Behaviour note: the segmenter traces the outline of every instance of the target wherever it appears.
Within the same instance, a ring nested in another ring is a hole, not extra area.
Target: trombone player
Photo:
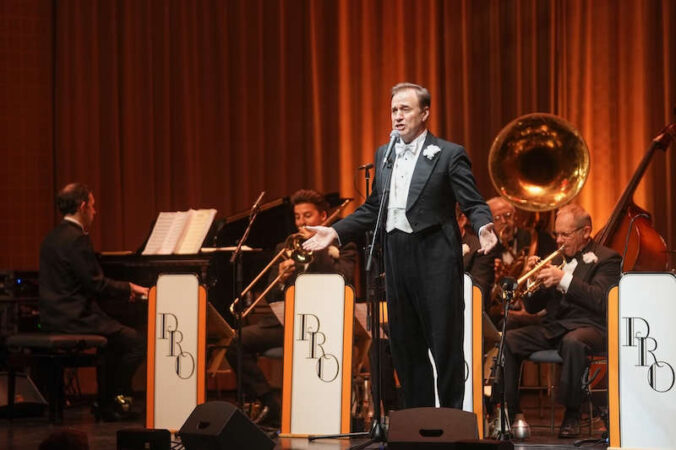
[[[256,323],[242,327],[242,368],[237,368],[238,350],[239,346],[234,342],[226,352],[226,357],[233,370],[238,371],[237,376],[241,376],[243,388],[248,398],[259,400],[263,406],[257,416],[253,418],[254,423],[278,428],[281,416],[281,407],[276,395],[257,363],[257,355],[273,348],[283,346],[284,327],[269,309]],[[299,272],[320,273],[339,273],[345,277],[346,285],[353,282],[357,249],[355,243],[348,243],[339,249],[333,246],[314,253],[312,261],[299,267],[293,258],[285,259],[269,272],[269,283],[279,276],[279,280],[266,296],[267,303],[282,301],[285,289],[294,283]],[[321,225],[327,218],[329,206],[324,197],[314,190],[303,189],[296,192],[291,196],[295,225],[301,234],[307,226]],[[286,241],[276,245],[275,254],[278,254],[286,245]]]
[[[584,399],[582,380],[588,356],[604,351],[606,338],[606,298],[609,289],[620,281],[621,269],[621,256],[614,251],[591,240],[592,225],[590,216],[581,206],[570,204],[557,210],[554,236],[565,257],[565,264],[561,269],[552,265],[545,265],[535,276],[542,286],[523,299],[527,312],[534,313],[546,308],[546,313],[541,323],[507,331],[505,350],[505,397],[511,418],[521,413],[518,395],[518,385],[520,362],[531,354],[539,350],[557,349],[563,360],[557,392],[557,401],[565,406],[565,413],[558,437],[570,439],[580,434],[580,407]],[[528,263],[529,268],[534,267],[538,257],[530,257]]]

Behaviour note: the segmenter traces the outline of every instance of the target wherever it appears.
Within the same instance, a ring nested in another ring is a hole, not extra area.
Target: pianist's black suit
[[[128,298],[130,294],[129,283],[112,280],[104,277],[93,250],[89,235],[83,232],[80,225],[64,220],[47,235],[41,246],[39,279],[40,297],[39,303],[41,324],[45,331],[68,333],[100,334],[109,339],[106,351],[106,375],[100,394],[103,401],[108,401],[116,393],[129,394],[131,389],[131,378],[137,367],[145,359],[145,339],[133,329],[125,326],[106,314],[97,303],[99,299],[123,296]]]

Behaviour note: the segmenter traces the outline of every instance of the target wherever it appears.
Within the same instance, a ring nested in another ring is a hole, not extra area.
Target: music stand
[[[243,234],[231,256],[230,260],[233,270],[233,302],[237,298],[237,294],[242,291],[243,278],[242,271],[242,248],[248,237],[259,210],[262,199],[266,191],[262,191],[252,207],[250,212],[248,224]],[[237,400],[239,408],[243,409],[244,403],[243,399],[242,380],[242,357],[243,349],[241,339],[242,324],[241,309],[235,309],[236,332],[237,357]]]

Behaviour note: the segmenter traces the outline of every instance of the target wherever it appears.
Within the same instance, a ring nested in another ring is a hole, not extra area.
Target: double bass
[[[666,151],[672,141],[676,136],[676,123],[672,123],[664,128],[652,142],[649,148],[613,210],[610,219],[594,238],[596,242],[613,249],[624,256],[622,271],[663,271],[667,269],[668,259],[667,245],[661,235],[653,228],[650,214],[635,204],[633,200],[633,195],[646,170],[649,163],[657,150]]]

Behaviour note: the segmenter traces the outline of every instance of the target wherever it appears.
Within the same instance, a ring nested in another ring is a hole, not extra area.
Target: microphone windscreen
[[[511,290],[509,291],[516,289],[516,288],[518,284],[516,279],[512,277],[504,277],[501,282],[501,288],[504,290]]]

